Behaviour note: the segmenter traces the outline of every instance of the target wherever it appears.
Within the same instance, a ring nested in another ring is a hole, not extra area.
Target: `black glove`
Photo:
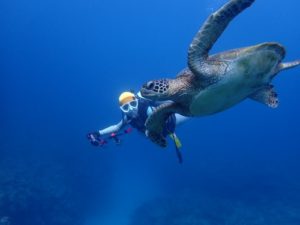
[[[87,134],[87,137],[89,141],[90,141],[92,145],[97,146],[99,146],[101,142],[101,138],[100,138],[101,136],[99,132],[100,131],[95,131],[97,132],[92,132]]]

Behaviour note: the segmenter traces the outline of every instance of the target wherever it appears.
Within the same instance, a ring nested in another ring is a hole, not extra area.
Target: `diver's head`
[[[123,92],[119,97],[119,102],[120,108],[124,114],[132,118],[137,117],[138,113],[138,100],[135,95],[134,93],[130,92]]]

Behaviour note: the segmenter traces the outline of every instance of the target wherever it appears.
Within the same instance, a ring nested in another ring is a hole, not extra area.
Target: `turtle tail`
[[[300,65],[300,60],[296,60],[291,62],[280,63],[278,66],[278,72],[283,71],[281,70],[286,70]]]

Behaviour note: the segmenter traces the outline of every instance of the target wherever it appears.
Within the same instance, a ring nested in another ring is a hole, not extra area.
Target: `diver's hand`
[[[99,146],[101,139],[100,140],[101,135],[100,135],[99,131],[94,131],[96,132],[91,132],[87,134],[87,137],[91,144],[95,146]]]

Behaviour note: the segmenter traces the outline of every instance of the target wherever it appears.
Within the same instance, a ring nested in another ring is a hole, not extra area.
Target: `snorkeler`
[[[120,142],[119,136],[128,133],[132,130],[130,129],[131,128],[124,130],[123,134],[119,132],[122,130],[128,125],[136,129],[140,132],[147,136],[147,132],[146,128],[145,123],[147,119],[153,112],[157,106],[164,102],[156,102],[143,98],[139,92],[136,94],[127,91],[122,93],[119,97],[119,102],[120,108],[122,112],[122,118],[120,122],[116,124],[100,130],[89,133],[87,136],[90,142],[95,146],[101,146],[106,145],[109,139],[114,140],[118,145]],[[169,135],[175,143],[176,151],[180,162],[182,161],[179,149],[181,147],[181,143],[175,133],[176,124],[177,125],[188,119],[180,114],[171,114],[166,120],[162,135],[165,137]]]

